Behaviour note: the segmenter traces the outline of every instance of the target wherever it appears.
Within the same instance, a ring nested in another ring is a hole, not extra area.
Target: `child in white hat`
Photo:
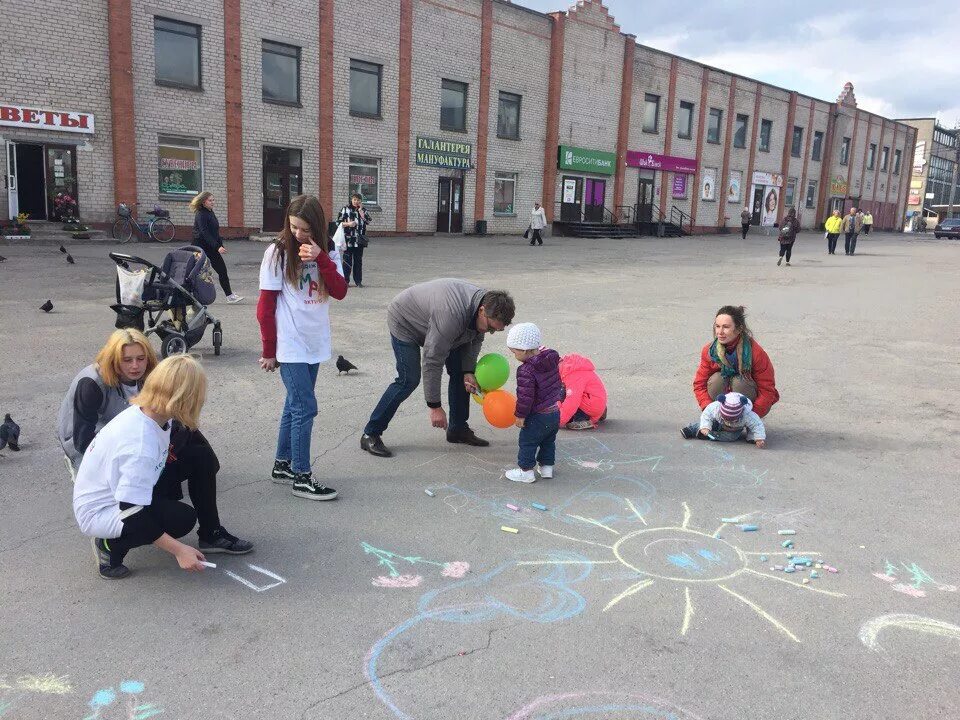
[[[733,442],[743,439],[755,443],[758,448],[765,447],[765,427],[763,421],[752,409],[752,401],[741,393],[731,392],[719,396],[704,409],[699,422],[682,428],[682,436],[686,439],[698,438],[724,442]]]
[[[516,425],[521,428],[519,439],[518,467],[504,473],[508,479],[517,482],[531,483],[536,481],[535,467],[539,464],[541,478],[548,479],[553,477],[555,459],[556,439],[560,424],[559,401],[564,397],[559,372],[559,354],[554,350],[541,346],[541,332],[534,323],[518,323],[509,330],[506,345],[521,364],[517,371],[517,386]]]

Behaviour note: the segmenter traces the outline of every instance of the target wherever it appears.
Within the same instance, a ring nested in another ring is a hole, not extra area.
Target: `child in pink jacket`
[[[561,380],[565,388],[566,397],[560,403],[560,426],[573,430],[591,429],[606,418],[607,402],[607,392],[590,359],[576,354],[569,354],[561,358],[559,369]]]

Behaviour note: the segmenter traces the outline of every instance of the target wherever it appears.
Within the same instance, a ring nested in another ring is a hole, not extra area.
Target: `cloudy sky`
[[[859,107],[891,118],[936,116],[950,128],[960,121],[960,62],[956,61],[960,40],[960,2],[947,0],[849,2],[818,0],[761,3],[736,0],[700,0],[679,3],[675,0],[606,0],[605,4],[625,32],[635,34],[639,43],[830,101],[835,100],[845,82],[853,82]],[[542,13],[567,7],[567,0],[514,0]]]

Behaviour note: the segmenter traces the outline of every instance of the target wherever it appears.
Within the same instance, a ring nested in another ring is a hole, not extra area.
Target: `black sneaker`
[[[95,559],[98,565],[98,572],[101,577],[107,579],[120,579],[125,578],[131,574],[129,568],[122,564],[122,558],[118,558],[119,562],[115,562],[114,554],[109,549],[107,540],[97,538],[93,538],[92,541]]]
[[[199,549],[205,554],[215,554],[219,553],[234,554],[245,554],[253,551],[253,545],[251,542],[239,539],[228,532],[225,528],[221,526],[215,532],[213,536],[209,539],[199,538]]]
[[[391,457],[392,453],[383,443],[380,435],[363,434],[360,441],[360,445],[361,449],[366,451],[373,455],[380,457]]]
[[[698,433],[693,431],[690,427],[686,426],[681,429],[682,437],[687,440],[696,438]]]
[[[298,497],[314,500],[334,500],[337,496],[337,491],[331,488],[327,488],[321,484],[312,477],[312,473],[307,473],[297,474],[292,486],[292,494]]]
[[[489,446],[489,442],[475,435],[474,431],[470,427],[466,427],[455,431],[448,431],[446,437],[448,443],[459,444],[465,444],[477,447],[485,447]]]
[[[271,473],[271,478],[274,483],[283,484],[288,484],[292,483],[296,476],[290,465],[290,461],[277,459]]]

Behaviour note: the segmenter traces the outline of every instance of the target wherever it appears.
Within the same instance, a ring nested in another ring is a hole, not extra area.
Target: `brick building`
[[[830,208],[860,204],[872,210],[878,228],[898,227],[905,211],[909,176],[902,158],[912,158],[917,129],[859,109],[849,83],[835,102],[819,100],[646,47],[622,32],[601,1],[581,0],[566,11],[542,14],[504,0],[321,0],[280,5],[242,0],[81,0],[59,8],[83,32],[66,44],[48,3],[9,0],[0,6],[2,25],[32,28],[30,33],[12,33],[0,47],[0,132],[5,192],[0,193],[0,218],[22,210],[37,218],[52,217],[57,193],[75,196],[82,217],[89,222],[111,222],[118,202],[139,203],[141,212],[163,204],[181,226],[192,222],[186,202],[201,188],[214,192],[224,234],[277,229],[288,197],[301,192],[316,193],[329,213],[359,189],[376,215],[371,230],[393,232],[474,232],[481,221],[490,232],[522,232],[534,201],[541,200],[551,221],[674,220],[705,232],[739,224],[740,210],[749,205],[756,225],[773,225],[793,205],[807,227],[821,222]]]

